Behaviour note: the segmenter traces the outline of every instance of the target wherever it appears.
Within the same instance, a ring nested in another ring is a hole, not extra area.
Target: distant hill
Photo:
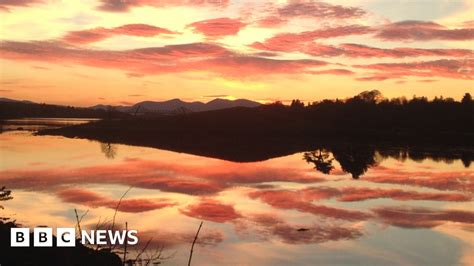
[[[99,104],[88,108],[81,107],[65,106],[31,102],[32,101],[9,99],[11,98],[0,97],[0,119],[28,117],[64,117],[103,118],[123,118],[134,114],[171,115],[189,113],[193,113],[218,110],[239,107],[257,107],[261,105],[260,103],[243,99],[233,100],[219,99],[215,99],[207,103],[197,102],[185,102],[179,99],[174,99],[166,101],[143,101],[131,106],[115,106]]]
[[[0,100],[0,122],[2,119],[42,117],[55,118],[123,118],[130,115],[126,113],[113,110],[106,110],[86,108],[48,104],[41,103],[43,104],[34,103],[27,101],[20,101],[2,98]]]
[[[120,106],[106,105],[100,104],[98,105],[97,105],[89,107],[90,109],[99,110],[109,110],[111,108],[115,110],[115,111],[126,112],[130,111],[131,110],[131,106]]]
[[[166,101],[145,101],[137,103],[131,106],[120,106],[100,105],[92,106],[91,109],[104,109],[113,108],[118,111],[127,112],[148,112],[169,113],[173,113],[178,111],[183,112],[199,112],[217,110],[238,107],[248,107],[250,108],[260,106],[261,104],[257,102],[244,99],[230,100],[217,98],[207,103],[197,101],[193,102],[186,102],[179,99],[174,99]]]
[[[24,103],[33,104],[34,102],[26,100],[18,100],[2,97],[0,97],[0,102],[18,103]]]

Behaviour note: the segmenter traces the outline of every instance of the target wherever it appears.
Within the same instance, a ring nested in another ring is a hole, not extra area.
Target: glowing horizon
[[[143,0],[74,0],[68,1],[25,0],[0,2],[0,11],[2,16],[0,53],[1,97],[67,105],[88,106],[99,104],[127,105],[146,100],[165,100],[176,98],[188,101],[208,101],[214,98],[238,99],[243,98],[262,102],[297,99],[307,102],[329,98],[347,98],[365,90],[378,89],[385,97],[440,96],[460,99],[465,92],[473,92],[472,86],[474,59],[474,2],[469,0],[404,1],[374,0],[355,0],[349,6],[343,1],[299,1],[167,0],[163,1]]]

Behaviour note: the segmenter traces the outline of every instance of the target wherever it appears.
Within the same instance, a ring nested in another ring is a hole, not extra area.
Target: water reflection
[[[100,147],[102,152],[105,156],[105,157],[109,159],[113,159],[116,157],[117,153],[117,146],[113,144],[109,143],[100,143]]]
[[[112,218],[117,201],[126,189],[133,187],[119,207],[119,217],[132,228],[139,229],[141,241],[165,247],[166,254],[176,254],[163,264],[186,265],[189,248],[200,220],[206,221],[193,257],[194,265],[250,264],[269,265],[305,264],[418,265],[438,264],[449,265],[467,263],[474,247],[474,213],[471,208],[474,189],[474,171],[466,162],[472,162],[472,153],[468,150],[433,149],[426,147],[414,148],[378,147],[359,145],[318,147],[312,151],[258,162],[239,163],[148,148],[102,143],[99,150],[95,141],[44,136],[34,136],[27,132],[10,131],[0,135],[0,184],[14,191],[15,199],[2,202],[5,207],[0,216],[12,217],[27,226],[43,225],[64,227],[75,226],[74,208],[81,213],[90,210],[83,222],[85,227],[94,227],[98,221]]]
[[[429,149],[417,148],[379,148],[377,149],[372,146],[358,144],[360,145],[349,145],[344,147],[336,146],[330,147],[329,150],[323,149],[319,149],[312,151],[303,153],[303,159],[307,162],[314,165],[314,169],[324,174],[330,174],[335,168],[332,163],[337,162],[340,166],[342,171],[346,173],[350,173],[353,179],[358,179],[366,173],[369,168],[378,166],[380,162],[388,158],[393,158],[399,161],[403,162],[408,158],[417,162],[421,162],[426,159],[431,159],[437,162],[441,161],[450,165],[455,160],[461,160],[465,168],[469,168],[472,160],[474,159],[473,152],[468,150],[458,151],[454,151],[448,150],[440,152]]]
[[[19,118],[17,119],[6,119],[0,121],[0,133],[5,131],[18,130],[35,131],[45,129],[57,128],[65,126],[77,125],[84,124],[90,122],[100,120],[93,118]]]

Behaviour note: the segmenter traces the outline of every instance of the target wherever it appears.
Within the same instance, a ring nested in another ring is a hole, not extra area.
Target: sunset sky
[[[387,97],[435,96],[439,95],[460,99],[465,92],[474,92],[474,53],[474,0],[354,0],[310,1],[170,0],[0,0],[0,97],[68,105],[87,106],[98,104],[128,105],[145,100],[163,100],[178,98],[188,101],[208,101],[214,98],[244,98],[265,102],[279,100],[285,101],[297,98],[308,101],[330,98],[346,98],[365,90],[378,89]]]

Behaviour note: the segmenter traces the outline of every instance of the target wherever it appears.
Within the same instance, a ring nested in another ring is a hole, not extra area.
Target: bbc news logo
[[[108,244],[117,245],[134,245],[138,244],[137,230],[89,230],[91,231],[81,230],[80,238],[83,245],[104,245]],[[34,247],[53,247],[53,228],[41,227],[39,228],[33,228],[33,240],[30,239],[30,228],[11,228],[10,247],[30,247],[31,241]],[[56,247],[76,247],[76,232],[75,228],[56,228]]]

